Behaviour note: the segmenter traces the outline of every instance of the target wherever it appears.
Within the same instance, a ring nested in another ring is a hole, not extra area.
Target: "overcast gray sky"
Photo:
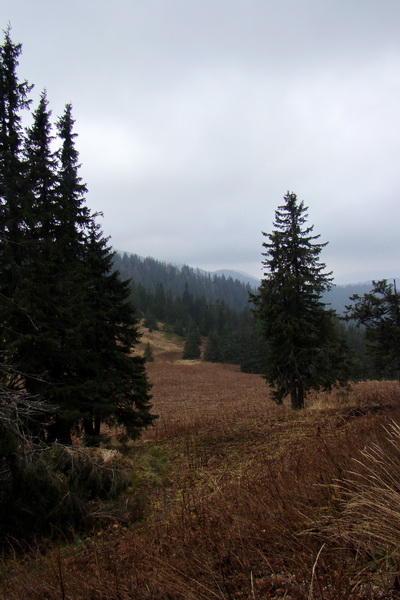
[[[115,248],[212,271],[227,267],[261,277],[262,230],[271,232],[275,210],[288,190],[295,192],[309,208],[309,221],[322,242],[330,241],[321,257],[339,284],[399,275],[400,159],[400,0],[107,0],[1,0],[2,29],[11,24],[13,41],[24,44],[19,75],[35,84],[34,103],[45,86],[55,119],[68,101],[73,103],[83,177],[89,188],[88,203],[92,209],[103,212],[102,226]]]

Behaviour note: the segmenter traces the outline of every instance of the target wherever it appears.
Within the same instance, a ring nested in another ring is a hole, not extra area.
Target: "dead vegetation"
[[[50,547],[46,553],[32,549],[29,555],[8,557],[3,562],[0,596],[3,600],[131,600],[262,600],[271,599],[302,600],[390,599],[399,597],[400,525],[400,394],[397,382],[366,382],[355,385],[352,390],[310,395],[306,410],[294,413],[287,407],[277,407],[270,401],[265,383],[259,376],[240,373],[236,367],[199,362],[181,362],[178,341],[163,340],[157,331],[151,338],[156,362],[148,364],[155,410],[159,415],[156,425],[144,433],[141,439],[123,450],[135,465],[147,502],[145,517],[139,524],[120,520],[72,543]]]

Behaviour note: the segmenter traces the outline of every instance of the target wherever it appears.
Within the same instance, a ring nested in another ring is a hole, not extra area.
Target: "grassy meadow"
[[[270,400],[267,386],[260,376],[240,373],[236,366],[181,360],[183,342],[156,332],[144,332],[141,347],[150,342],[155,360],[147,365],[153,396],[154,412],[159,415],[156,425],[123,448],[115,443],[104,459],[132,469],[132,485],[114,507],[96,507],[97,523],[92,532],[56,542],[32,540],[25,553],[12,543],[1,564],[0,600],[306,600],[387,599],[400,597],[400,389],[398,382],[361,382],[350,389],[309,395],[305,411],[294,412],[287,406],[278,407]]]

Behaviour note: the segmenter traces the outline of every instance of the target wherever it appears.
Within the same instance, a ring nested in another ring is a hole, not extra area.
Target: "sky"
[[[66,102],[73,105],[82,177],[89,189],[87,200],[90,209],[104,213],[100,223],[115,249],[211,271],[232,268],[262,278],[262,232],[272,232],[275,212],[287,191],[296,193],[308,208],[308,222],[327,244],[320,257],[339,284],[399,276],[400,179],[400,0],[1,0],[2,30],[11,24],[11,38],[24,45],[18,75],[36,85],[32,94],[34,108],[44,87],[55,120],[63,113]]]

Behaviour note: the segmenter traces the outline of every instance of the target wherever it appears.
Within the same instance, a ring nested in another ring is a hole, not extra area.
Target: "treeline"
[[[237,310],[245,308],[248,304],[249,291],[254,291],[249,284],[245,284],[237,279],[204,272],[198,269],[194,269],[186,265],[181,267],[163,262],[150,257],[143,258],[135,254],[116,253],[114,257],[114,267],[120,272],[122,279],[132,279],[137,287],[141,286],[152,293],[161,284],[165,293],[169,291],[173,298],[183,294],[186,288],[196,297],[203,297],[207,302],[212,303],[223,301],[229,306]]]
[[[205,349],[202,356],[206,361],[239,364],[242,371],[263,374],[266,367],[267,346],[260,322],[254,315],[249,302],[250,287],[230,278],[210,276],[189,267],[180,268],[151,258],[143,259],[136,255],[118,254],[114,257],[114,267],[119,269],[123,278],[131,277],[131,297],[145,326],[154,330],[161,321],[166,331],[179,335],[185,340],[184,358],[200,358],[200,345]],[[336,326],[345,346],[349,348],[351,358],[348,365],[351,377],[357,379],[375,378],[379,375],[367,351],[364,329],[337,317]]]
[[[251,286],[229,277],[208,274],[188,266],[178,267],[149,257],[144,259],[135,254],[131,255],[124,253],[114,255],[114,268],[118,269],[123,279],[130,278],[132,301],[147,328],[154,329],[161,320],[167,330],[185,339],[184,358],[198,358],[200,354],[200,347],[205,338],[204,360],[214,362],[238,364],[244,372],[263,373],[265,366],[265,346],[260,325],[249,308],[249,292],[254,291]]]
[[[185,341],[185,358],[200,358],[200,346],[203,340],[205,344],[204,359],[213,362],[225,362],[240,365],[243,371],[258,373],[262,373],[264,369],[265,343],[261,334],[261,328],[250,309],[236,310],[227,305],[223,300],[212,303],[207,302],[204,297],[197,297],[190,293],[188,287],[181,296],[173,297],[171,293],[164,291],[162,284],[158,285],[155,292],[145,290],[142,286],[138,287],[132,282],[132,298],[144,320],[144,326],[154,330],[160,320],[166,330],[182,337]]]

